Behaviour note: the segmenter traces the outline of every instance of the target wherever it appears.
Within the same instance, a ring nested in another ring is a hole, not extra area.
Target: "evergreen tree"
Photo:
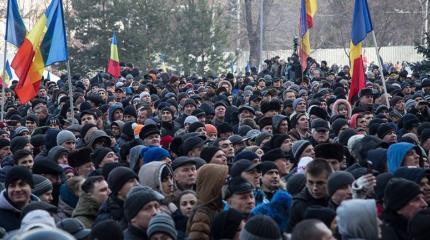
[[[417,42],[415,44],[415,49],[416,49],[418,53],[423,55],[425,59],[422,61],[411,64],[412,70],[413,70],[420,73],[426,73],[430,72],[430,44],[429,46],[430,40],[430,34],[428,31],[425,35],[424,40],[425,44],[423,46],[421,43]]]

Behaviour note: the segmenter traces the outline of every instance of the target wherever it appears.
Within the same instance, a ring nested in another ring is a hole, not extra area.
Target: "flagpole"
[[[70,106],[71,116],[70,114],[71,122],[74,118],[74,115],[73,92],[72,86],[71,75],[70,60],[67,60],[67,64],[68,80],[69,96]]]
[[[374,39],[374,45],[378,62],[380,69],[380,73],[383,85],[384,93],[388,109],[389,107],[390,109],[390,103],[388,98],[388,94],[386,86],[385,79],[383,71],[383,67],[381,61],[380,55],[379,54],[377,42],[375,33],[376,32],[372,31],[373,41]]]
[[[2,84],[1,101],[1,118],[0,116],[2,123],[4,120],[4,115],[5,97],[5,91],[6,83],[5,85],[6,73],[6,67],[7,55],[6,57],[7,51],[7,42],[5,39],[4,50],[3,66],[2,75],[3,82]]]

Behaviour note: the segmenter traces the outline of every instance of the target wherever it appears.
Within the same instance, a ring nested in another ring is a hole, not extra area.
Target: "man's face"
[[[36,122],[30,120],[26,120],[25,126],[30,130],[31,133],[36,127],[37,127]]]
[[[336,191],[331,197],[334,202],[339,205],[345,200],[353,199],[352,198],[352,186],[350,185],[346,185],[348,186],[344,186],[344,187],[337,190]]]
[[[18,180],[8,185],[7,192],[9,198],[12,202],[18,206],[22,207],[29,203],[31,194],[31,188],[30,184],[27,183],[22,180]]]
[[[287,134],[289,129],[288,121],[287,120],[283,120],[279,125],[278,130],[281,134]]]
[[[242,177],[253,185],[254,188],[260,187],[260,182],[262,175],[262,174],[261,170],[258,170],[255,168],[248,171],[245,171],[241,173],[241,177]]]
[[[305,112],[306,110],[306,105],[305,101],[300,101],[296,107],[296,111],[299,112]]]
[[[273,133],[271,132],[273,132],[272,125],[265,125],[267,126],[263,126],[263,129],[262,127],[261,132]]]
[[[211,163],[225,165],[227,164],[227,158],[225,153],[221,150],[220,150],[216,152],[212,158],[210,162]]]
[[[286,100],[293,100],[293,102],[296,98],[296,96],[294,92],[287,92],[286,95]]]
[[[126,122],[136,122],[136,117],[132,115],[123,115],[123,121]]]
[[[142,108],[141,107],[138,111],[138,117],[137,121],[138,123],[143,124],[148,117],[148,111],[146,109]]]
[[[95,170],[94,164],[91,162],[87,162],[89,163],[86,163],[78,167],[77,168],[77,172],[79,176],[87,177],[91,172]]]
[[[222,106],[217,106],[215,109],[215,117],[220,118],[224,118],[225,116],[226,109],[225,107],[221,105]]]
[[[428,203],[430,203],[430,186],[428,177],[423,177],[420,182],[420,188],[423,193],[425,201]]]
[[[137,180],[138,179],[132,178],[134,179],[131,179],[121,187],[122,188],[118,191],[117,195],[120,199],[125,200],[127,195],[132,188],[140,184],[139,183]]]
[[[111,191],[109,188],[108,183],[104,180],[102,181],[96,182],[95,181],[93,190],[90,193],[90,197],[100,204],[104,202],[109,196],[111,192]]]
[[[27,168],[31,171],[32,168],[34,163],[33,160],[33,159],[32,155],[28,155],[22,158],[18,159],[17,164],[19,166],[23,166]]]
[[[372,105],[374,101],[373,97],[369,95],[364,95],[366,96],[362,96],[360,99],[360,103],[364,105]]]
[[[387,143],[396,143],[397,141],[397,136],[395,132],[396,131],[391,131],[390,133],[385,135],[382,140]]]
[[[186,164],[188,165],[181,166],[174,170],[174,178],[176,182],[180,185],[185,186],[193,186],[196,182],[196,177],[197,173],[196,166],[193,164]]]
[[[318,129],[320,130],[313,129],[312,132],[312,136],[316,142],[321,143],[327,142],[329,138],[329,131],[325,129]]]
[[[0,149],[0,159],[4,159],[7,156],[12,154],[11,151],[10,146],[7,146]]]
[[[185,115],[190,116],[192,113],[196,108],[195,106],[191,104],[188,104],[184,106],[184,111]]]
[[[42,105],[43,106],[40,106],[35,109],[35,113],[36,117],[40,120],[44,119],[48,116],[46,106]]]
[[[223,140],[219,141],[219,148],[225,153],[227,157],[234,157],[235,152],[234,149],[233,145],[230,140],[226,139],[227,140]]]
[[[144,145],[147,146],[161,146],[160,143],[161,139],[159,134],[152,134],[150,135],[144,139]]]
[[[291,150],[292,144],[293,143],[292,139],[288,138],[284,140],[280,147],[283,152],[289,152]]]
[[[139,229],[144,230],[148,229],[149,222],[153,216],[160,212],[160,204],[156,201],[151,201],[145,205],[131,221],[132,225]]]
[[[111,131],[113,136],[115,137],[119,137],[121,133],[119,126],[118,126],[114,124],[114,125],[111,126]]]
[[[228,200],[229,206],[233,209],[245,214],[250,214],[252,210],[255,206],[255,200],[254,195],[252,191],[249,192],[233,194]]]
[[[404,164],[402,164],[406,167],[419,167],[419,155],[417,154],[415,149],[411,149],[406,155],[404,159]]]
[[[262,185],[270,190],[277,190],[280,186],[280,177],[279,172],[277,169],[273,169],[268,171],[262,176]]]
[[[309,121],[307,116],[304,115],[300,117],[297,122],[296,127],[300,129],[307,130],[309,127]]]
[[[333,170],[333,171],[337,171],[341,170],[341,161],[340,161],[337,159],[325,159],[330,165]]]
[[[248,118],[253,119],[254,117],[253,113],[250,111],[245,109],[244,111],[243,109],[239,115],[239,119],[244,120],[242,119],[246,119]]]
[[[173,117],[170,111],[165,110],[161,112],[161,121],[164,122],[171,122],[173,118]]]
[[[286,159],[284,158],[280,158],[282,159],[276,159],[274,162],[276,165],[279,171],[280,176],[282,177],[287,175],[288,174],[291,167],[291,163]]]
[[[313,198],[317,199],[321,199],[327,196],[327,179],[328,175],[327,173],[323,173],[317,176],[313,176],[307,172],[306,177],[306,186],[309,192]]]
[[[113,116],[113,121],[119,120],[123,120],[123,111],[120,109],[118,109],[114,111]]]
[[[38,196],[42,202],[51,203],[53,201],[52,190],[48,191],[39,196]]]
[[[96,125],[97,123],[97,122],[94,116],[90,114],[84,114],[81,118],[81,125],[90,124],[92,124]]]
[[[424,209],[428,206],[425,200],[424,195],[425,194],[419,194],[413,199],[408,202],[405,206],[400,209],[397,213],[401,215],[407,219],[410,220],[415,216],[417,212]]]

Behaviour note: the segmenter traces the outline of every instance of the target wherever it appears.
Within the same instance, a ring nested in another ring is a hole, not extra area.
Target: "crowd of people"
[[[383,70],[372,64],[366,68],[366,85],[351,102],[347,100],[351,79],[349,66],[329,66],[324,60],[320,63],[310,58],[307,71],[302,75],[293,57],[284,62],[277,57],[267,62],[261,73],[253,69],[243,75],[223,74],[215,76],[179,76],[160,70],[141,71],[130,64],[121,63],[121,78],[113,79],[107,72],[91,77],[73,76],[73,107],[71,107],[66,78],[62,76],[57,82],[44,80],[36,97],[28,104],[20,104],[13,91],[16,81],[6,90],[4,121],[0,123],[0,231],[4,239],[126,239],[174,240],[178,239],[303,240],[357,239],[376,240],[415,240],[430,239],[430,182],[429,157],[430,143],[430,78],[415,71],[411,74],[400,65],[386,64]],[[387,93],[382,89],[381,72],[386,76]]]

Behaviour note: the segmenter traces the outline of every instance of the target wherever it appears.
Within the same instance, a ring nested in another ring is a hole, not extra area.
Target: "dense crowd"
[[[385,64],[383,69],[371,64],[366,69],[366,85],[350,103],[347,99],[351,80],[349,66],[332,66],[309,59],[308,70],[303,74],[294,56],[284,61],[277,57],[267,61],[260,73],[253,67],[243,75],[222,74],[179,76],[160,70],[141,71],[130,64],[121,64],[121,78],[115,79],[103,71],[92,77],[73,76],[73,109],[70,105],[67,77],[63,76],[56,82],[44,79],[36,98],[27,104],[20,104],[14,93],[15,81],[6,91],[4,120],[0,125],[0,225],[4,239],[133,239],[169,240],[183,239],[298,240],[360,239],[409,240],[430,239],[430,174],[428,157],[430,148],[430,78],[417,72],[410,73],[400,64]],[[383,90],[381,73],[386,77],[387,93]]]

